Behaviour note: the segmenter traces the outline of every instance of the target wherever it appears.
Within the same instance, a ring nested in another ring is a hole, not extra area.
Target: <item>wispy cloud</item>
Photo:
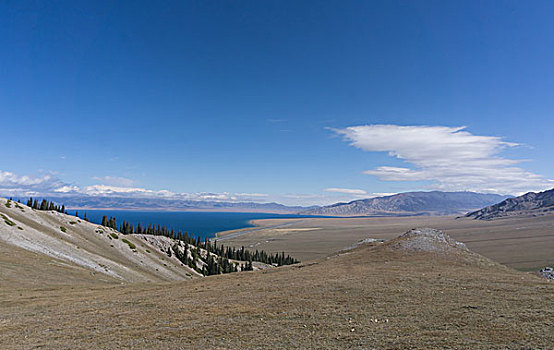
[[[338,188],[337,188],[327,188],[323,191],[329,192],[340,193],[344,194],[363,195],[367,195],[367,193],[365,190],[359,189]]]
[[[19,175],[5,171],[0,171],[0,196],[26,197],[30,196],[51,197],[85,197],[96,198],[101,197],[135,199],[161,199],[191,201],[229,202],[256,202],[260,203],[275,202],[287,205],[326,205],[338,202],[342,202],[385,195],[380,193],[368,193],[364,190],[334,187],[325,189],[322,193],[297,193],[277,194],[237,192],[177,192],[166,189],[158,190],[135,186],[127,186],[136,182],[131,179],[121,178],[112,176],[94,177],[95,181],[101,182],[105,181],[113,184],[101,183],[85,186],[80,186],[63,181],[51,172],[39,176]],[[113,185],[117,183],[122,185]]]
[[[411,167],[382,166],[363,172],[375,176],[384,181],[431,181],[433,188],[443,190],[465,190],[496,193],[511,193],[516,194],[533,190],[543,190],[554,186],[554,181],[516,166],[521,161],[507,158],[500,155],[503,150],[517,146],[515,142],[507,142],[496,136],[480,136],[471,134],[463,127],[424,126],[372,125],[354,126],[343,129],[332,129],[355,147],[368,152],[387,152],[392,157],[401,159]]]
[[[237,196],[246,197],[259,198],[263,198],[268,197],[268,194],[262,193],[236,193]]]
[[[93,177],[92,179],[101,183],[87,186],[78,186],[63,181],[51,173],[39,176],[18,175],[7,171],[0,171],[0,195],[19,196],[80,196],[103,197],[148,198],[159,198],[183,200],[198,201],[224,201],[228,202],[241,201],[267,201],[268,194],[260,193],[236,193],[224,192],[220,193],[202,192],[191,193],[185,192],[176,192],[168,190],[154,190],[140,187],[132,186],[135,182],[131,179],[113,176]]]

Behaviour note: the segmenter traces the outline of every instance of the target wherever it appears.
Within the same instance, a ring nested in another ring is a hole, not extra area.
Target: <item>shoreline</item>
[[[273,229],[278,228],[289,225],[302,220],[311,219],[309,218],[269,218],[265,219],[252,219],[247,222],[253,226],[251,227],[246,227],[238,229],[217,232],[211,241],[220,241],[232,239],[254,232],[269,229]],[[273,224],[269,221],[277,221],[281,223]]]
[[[281,219],[252,219],[246,222],[252,226],[235,229],[216,232],[214,237],[210,240],[214,241],[227,240],[225,239],[235,238],[242,235],[256,230],[263,229],[269,227],[258,222],[268,220],[291,220],[286,218]]]

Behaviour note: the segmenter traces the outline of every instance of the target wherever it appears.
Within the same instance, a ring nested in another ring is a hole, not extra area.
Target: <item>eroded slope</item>
[[[147,237],[140,235],[123,235],[112,229],[90,223],[69,215],[53,211],[38,211],[21,204],[0,199],[0,249],[7,252],[14,252],[11,258],[4,254],[0,259],[3,268],[2,274],[18,275],[13,281],[22,284],[28,281],[38,281],[48,273],[39,272],[48,265],[55,270],[62,265],[64,272],[59,274],[59,279],[55,281],[50,278],[50,282],[57,284],[71,283],[71,275],[80,275],[79,279],[91,278],[95,280],[114,282],[155,282],[187,279],[198,274],[173,257],[166,255],[167,247],[173,244],[168,237]],[[69,277],[65,282],[64,274]],[[31,267],[37,265],[37,270]]]

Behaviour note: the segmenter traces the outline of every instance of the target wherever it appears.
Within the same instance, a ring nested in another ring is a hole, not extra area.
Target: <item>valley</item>
[[[1,82],[0,95],[3,144],[0,148],[0,350],[79,349],[371,350],[438,349],[467,350],[554,350],[554,166],[552,160],[554,117],[554,1],[178,1],[17,1],[0,1]]]
[[[217,237],[227,244],[246,247],[250,249],[261,249],[271,252],[285,251],[303,261],[321,258],[352,245],[361,240],[368,238],[383,239],[387,240],[395,237],[400,233],[415,227],[431,227],[443,230],[456,239],[465,243],[472,250],[510,267],[528,271],[533,271],[554,264],[554,216],[526,217],[509,217],[488,221],[452,216],[421,216],[419,217],[378,217],[356,218],[314,218],[271,220],[253,220],[257,227],[219,233]]]

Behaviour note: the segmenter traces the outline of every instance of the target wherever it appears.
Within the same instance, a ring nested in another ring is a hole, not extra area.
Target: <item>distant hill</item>
[[[446,215],[466,213],[471,210],[497,203],[508,197],[494,194],[485,194],[470,192],[447,192],[433,191],[431,192],[408,192],[389,196],[358,200],[346,203],[339,203],[332,205],[313,209],[300,212],[300,214],[313,215],[340,216],[401,215]]]
[[[554,213],[554,189],[538,193],[530,192],[518,197],[513,198],[509,198],[501,202],[467,214],[467,217],[472,217],[476,219],[481,219],[486,220],[500,217],[521,215],[524,216],[533,216],[542,215],[550,213]]]
[[[61,196],[57,197],[49,196],[47,198],[57,203],[64,204],[66,208],[75,209],[117,209],[140,210],[201,211],[259,212],[285,214],[292,214],[311,209],[317,207],[286,206],[278,203],[233,202],[202,201],[162,198],[141,198],[106,196]],[[21,198],[24,202],[28,198]]]

